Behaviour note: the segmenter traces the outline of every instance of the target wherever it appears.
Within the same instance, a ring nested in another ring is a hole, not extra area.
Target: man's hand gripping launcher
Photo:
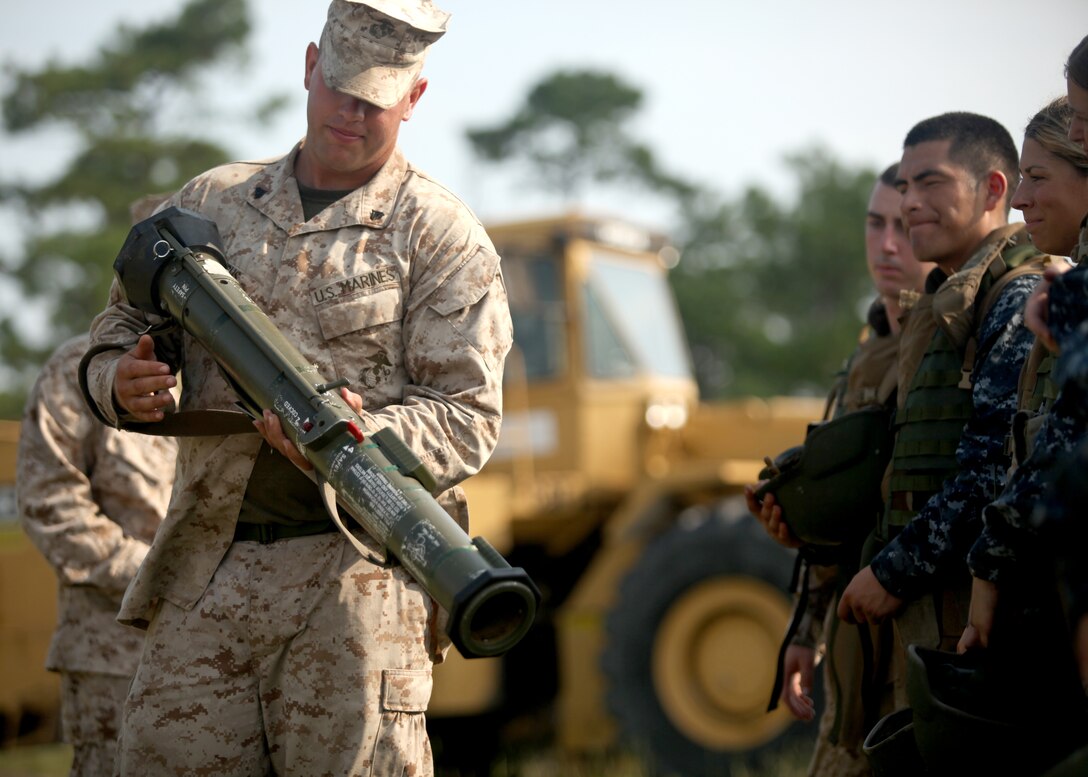
[[[370,553],[344,528],[336,509],[337,502],[376,540],[390,550],[427,592],[449,613],[448,635],[464,657],[489,657],[507,652],[526,634],[532,623],[541,594],[522,568],[513,568],[481,537],[471,539],[431,496],[436,483],[426,468],[390,428],[364,438],[361,419],[334,390],[344,382],[327,383],[265,315],[225,269],[220,237],[215,223],[186,209],[170,208],[134,226],[113,265],[129,304],[149,314],[171,317],[210,352],[248,413],[258,419],[266,407],[276,412],[286,433],[314,466],[318,485],[333,520],[364,553]]]

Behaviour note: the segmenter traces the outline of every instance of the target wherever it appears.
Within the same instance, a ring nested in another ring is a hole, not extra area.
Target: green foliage
[[[558,72],[542,80],[531,89],[523,106],[508,120],[493,127],[470,129],[466,134],[476,155],[484,161],[507,163],[520,160],[530,164],[534,184],[572,199],[589,181],[612,183],[631,181],[651,191],[684,198],[694,196],[694,185],[661,171],[650,149],[628,137],[622,125],[641,107],[642,93],[611,74],[587,70]]]
[[[107,225],[129,224],[129,203],[143,194],[155,191],[173,191],[194,174],[224,161],[226,157],[224,150],[217,145],[202,140],[179,138],[156,138],[143,136],[125,138],[109,137],[95,138],[79,153],[60,177],[39,187],[19,189],[24,205],[32,211],[63,205],[90,203],[103,209]]]
[[[228,159],[226,150],[207,140],[186,135],[201,122],[186,122],[169,134],[155,125],[163,106],[173,97],[184,96],[192,114],[201,116],[200,97],[193,91],[194,77],[233,56],[243,55],[250,26],[246,0],[190,0],[174,18],[138,29],[121,26],[87,62],[71,65],[52,62],[38,70],[13,69],[2,101],[4,125],[10,134],[29,134],[49,125],[63,127],[77,140],[77,151],[65,170],[45,183],[0,182],[0,205],[15,214],[26,235],[20,255],[0,257],[8,279],[18,285],[20,308],[0,312],[0,355],[5,369],[0,386],[0,415],[18,416],[24,395],[43,360],[59,342],[84,329],[104,306],[112,278],[112,261],[131,227],[130,205],[147,194],[172,192],[194,175]],[[282,97],[267,98],[258,115],[266,117],[283,105]]]
[[[477,157],[487,162],[528,164],[532,186],[570,197],[589,183],[633,183],[675,202],[681,221],[676,231],[685,258],[671,275],[704,396],[824,393],[856,341],[862,324],[859,312],[874,293],[865,268],[863,230],[867,201],[876,175],[871,170],[845,168],[819,147],[786,159],[797,178],[800,194],[795,204],[781,203],[761,187],[752,186],[734,201],[724,201],[702,185],[673,177],[659,167],[651,149],[631,139],[623,128],[642,105],[642,92],[608,73],[582,70],[557,72],[536,84],[513,116],[496,126],[468,130],[467,136]]]
[[[25,131],[51,121],[77,126],[94,135],[145,124],[158,103],[159,95],[155,89],[142,94],[139,87],[161,83],[170,84],[182,81],[241,44],[251,31],[244,0],[191,0],[174,19],[138,30],[121,26],[89,64],[68,67],[52,64],[37,72],[15,71],[13,85],[2,101],[5,127],[11,132]]]
[[[868,198],[876,176],[872,170],[845,168],[824,150],[817,148],[789,157],[788,163],[798,179],[799,196],[793,205],[779,203],[760,187],[750,187],[738,200],[686,211],[686,222],[681,228],[683,260],[670,276],[690,342],[700,385],[705,397],[825,392],[857,340],[862,324],[859,312],[874,295],[866,270],[863,231]]]

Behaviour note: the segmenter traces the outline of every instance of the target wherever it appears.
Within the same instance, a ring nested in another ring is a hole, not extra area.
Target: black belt
[[[331,519],[324,521],[314,521],[290,525],[285,524],[261,523],[249,523],[237,522],[233,539],[236,542],[258,542],[262,544],[268,544],[281,540],[327,533],[337,532],[338,528]]]

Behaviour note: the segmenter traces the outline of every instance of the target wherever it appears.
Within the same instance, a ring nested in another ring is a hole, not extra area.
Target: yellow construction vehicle
[[[35,743],[52,741],[57,735],[59,723],[59,677],[44,670],[45,656],[55,623],[56,609],[56,579],[50,567],[17,526],[14,483],[16,454],[19,426],[17,421],[0,421],[0,747],[16,743]]]
[[[502,257],[515,331],[515,347],[507,361],[503,427],[498,450],[483,471],[466,483],[473,525],[514,563],[526,569],[546,595],[541,614],[531,634],[504,659],[467,662],[455,654],[439,668],[429,717],[438,749],[463,746],[481,753],[480,737],[522,728],[540,731],[540,721],[554,721],[556,742],[567,751],[597,751],[626,742],[675,772],[687,775],[724,775],[734,757],[773,746],[791,723],[785,711],[766,713],[779,646],[787,625],[793,555],[770,540],[744,507],[741,488],[756,479],[764,456],[797,444],[823,409],[820,399],[779,398],[700,403],[682,327],[665,275],[678,255],[661,237],[619,221],[574,216],[488,227]],[[474,717],[485,712],[502,725],[473,726]]]
[[[677,254],[661,236],[619,221],[570,215],[559,218],[488,226],[502,257],[517,341],[506,365],[504,422],[498,449],[484,470],[465,484],[471,510],[471,535],[482,535],[514,564],[527,570],[545,596],[530,634],[503,658],[465,660],[454,651],[438,669],[428,718],[439,764],[475,760],[483,774],[490,754],[506,740],[521,738],[553,742],[567,752],[598,752],[620,746],[634,747],[670,771],[685,775],[728,775],[733,759],[777,746],[791,723],[786,711],[766,712],[779,644],[787,626],[793,554],[774,543],[746,512],[740,491],[762,468],[762,458],[801,442],[808,423],[822,415],[822,400],[810,398],[749,399],[710,403],[700,401],[680,320],[665,277]],[[4,506],[0,568],[0,712],[15,723],[55,716],[57,683],[42,667],[54,615],[53,574],[13,524],[14,422],[0,422],[0,483]]]

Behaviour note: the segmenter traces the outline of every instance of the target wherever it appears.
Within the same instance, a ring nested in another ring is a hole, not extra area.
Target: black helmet
[[[890,411],[883,407],[872,407],[845,414],[833,420],[812,426],[803,445],[785,451],[759,477],[770,480],[756,492],[759,499],[767,493],[773,494],[793,535],[803,542],[814,545],[836,545],[853,541],[860,542],[872,529],[882,504],[880,488],[894,440],[890,422]]]
[[[918,750],[914,734],[913,711],[908,707],[891,713],[883,717],[873,728],[866,737],[861,750],[868,760],[874,777],[922,777],[928,773]]]
[[[1000,660],[989,650],[961,654],[908,646],[907,693],[913,712],[914,734],[923,762],[935,773],[1036,775],[1083,739],[1085,722],[1083,705],[1063,703],[1061,689],[1054,684],[1055,677],[1049,667],[1033,667],[1029,656],[1016,663]]]

